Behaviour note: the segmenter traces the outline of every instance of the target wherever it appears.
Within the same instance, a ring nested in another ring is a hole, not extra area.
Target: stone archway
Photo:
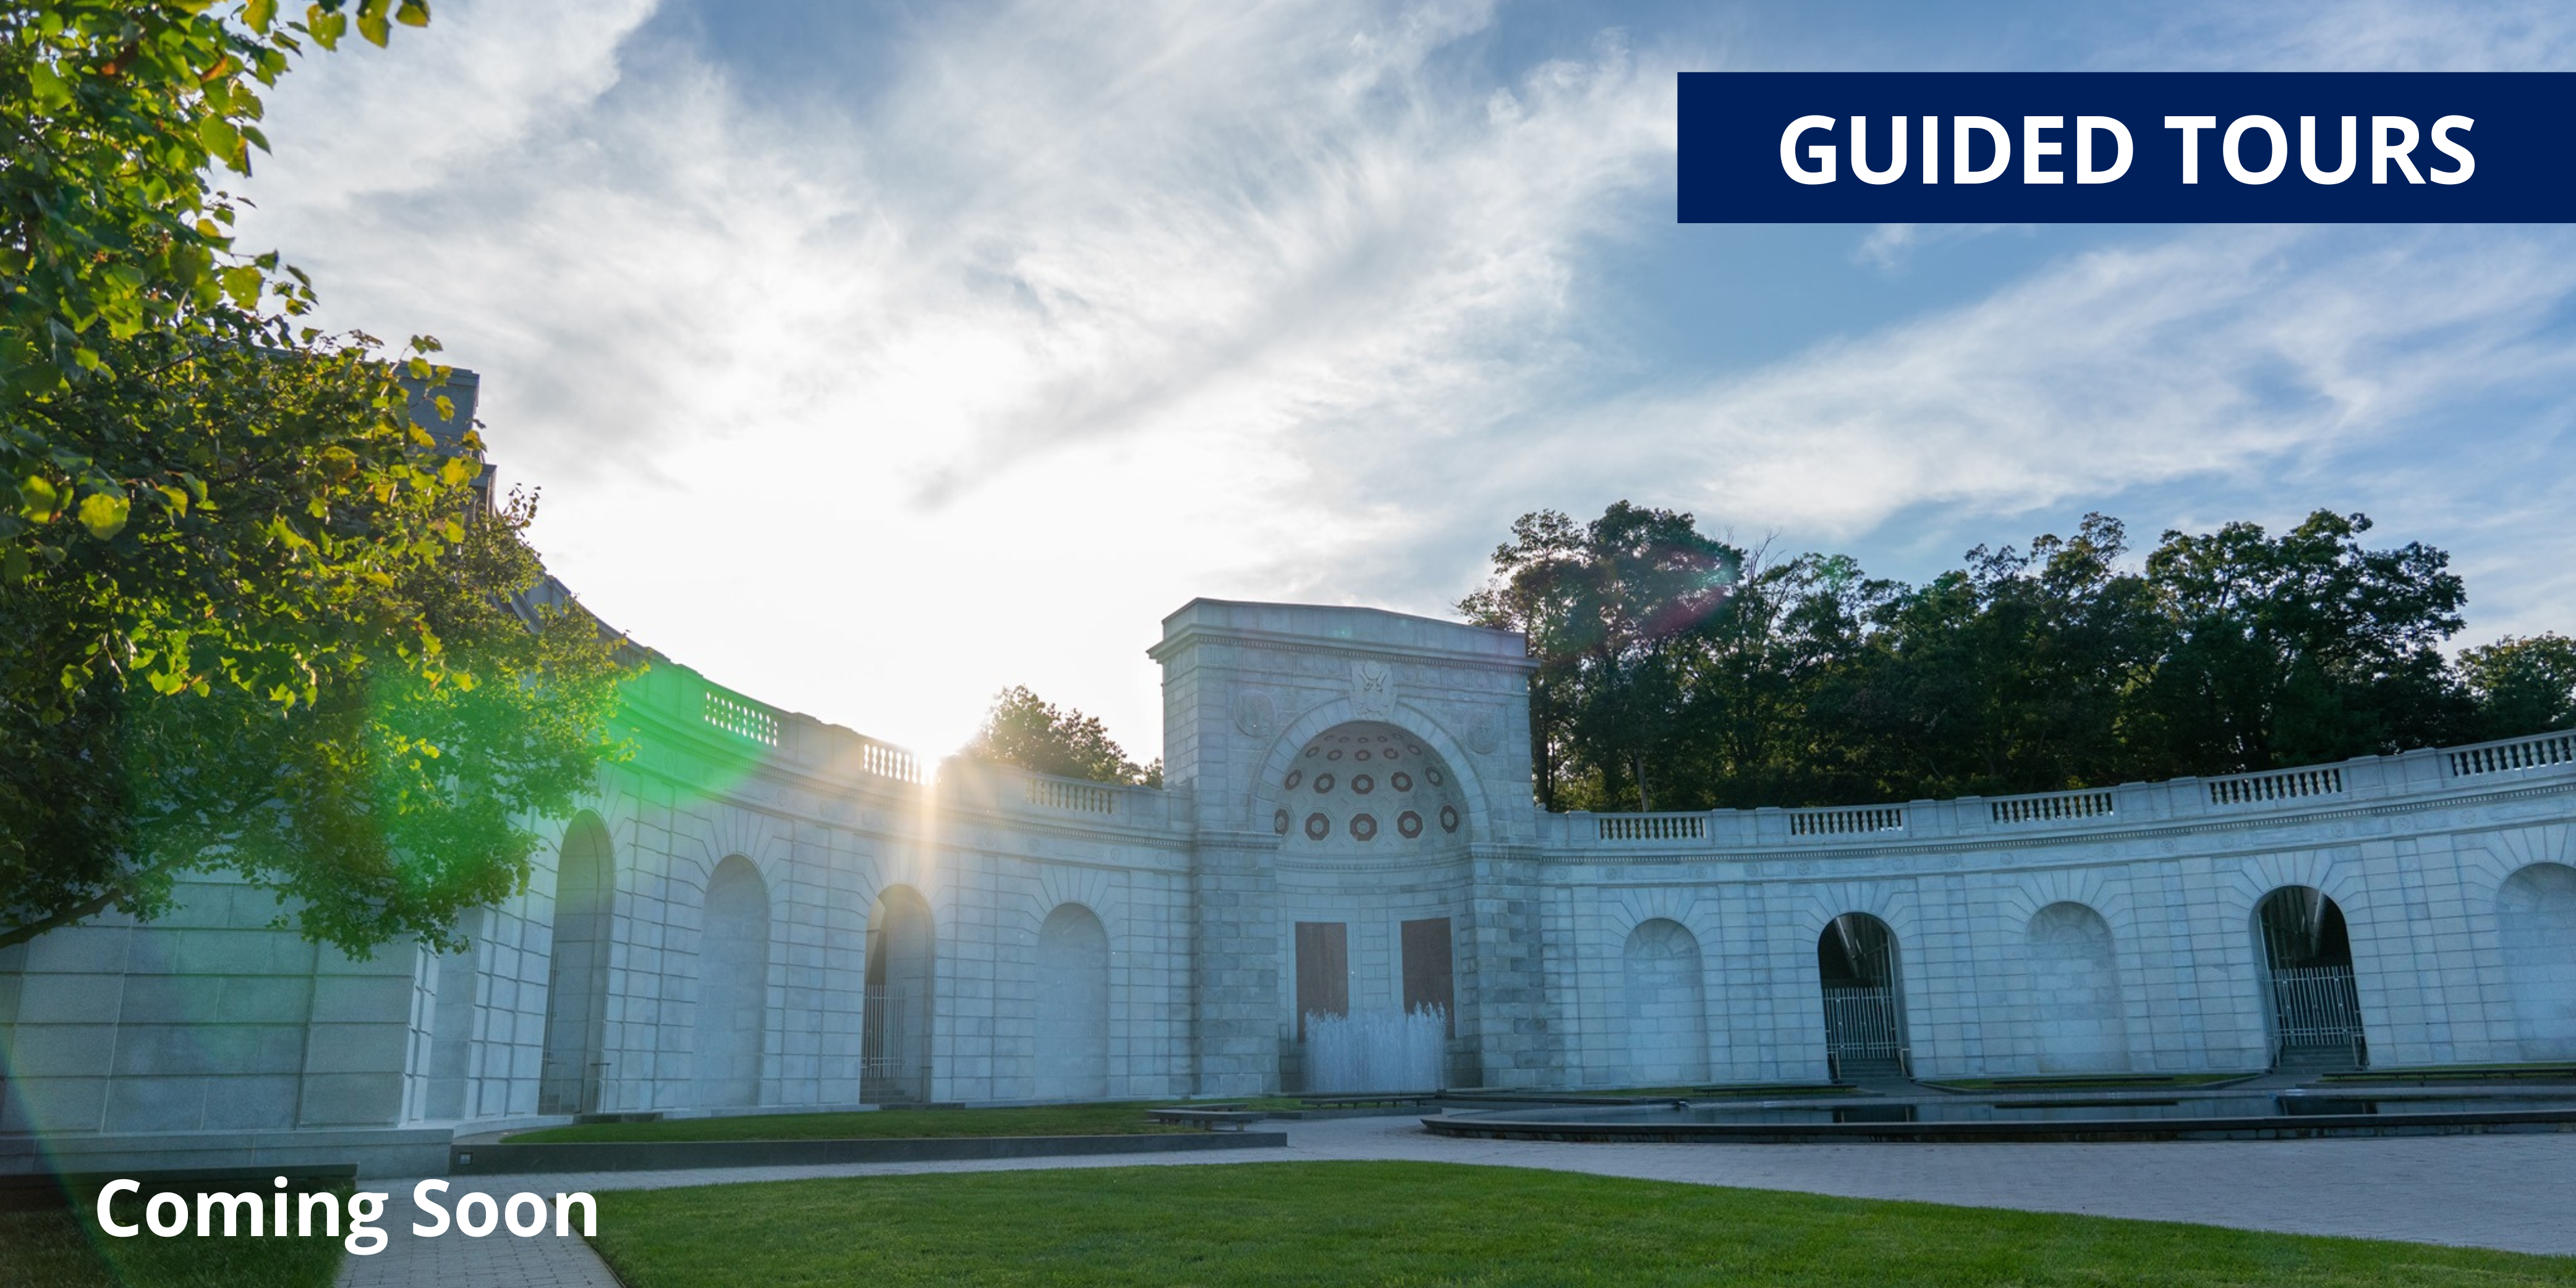
[[[1819,935],[1817,953],[1829,1066],[1838,1078],[1855,1075],[1890,1076],[1901,1074],[1909,1056],[1897,939],[1885,921],[1868,913],[1844,913],[1832,919]]]
[[[2313,887],[2295,884],[2270,891],[2257,905],[2255,919],[2275,1065],[2321,1066],[2366,1064],[2363,1022],[2346,919],[2336,901]]]
[[[2044,1073],[2111,1072],[2128,1069],[2127,1032],[2111,929],[2098,912],[2082,903],[2056,902],[2044,907],[2031,918],[2025,929],[2030,971],[2032,1020],[2039,1069]]]
[[[1080,904],[1067,903],[1056,908],[1040,927],[1036,949],[1035,1092],[1040,1099],[1098,1099],[1109,1095],[1110,948],[1106,932],[1098,917]]]
[[[1679,923],[1662,917],[1643,921],[1627,936],[1622,955],[1622,1004],[1619,1015],[1625,1038],[1628,1085],[1652,1087],[1698,1084],[1708,1078],[1708,1040],[1701,951],[1697,938]]]
[[[707,885],[700,963],[700,995],[695,1026],[698,1103],[712,1107],[738,1107],[759,1105],[767,1028],[771,908],[766,885],[753,863],[738,854],[721,862]]]
[[[538,1110],[546,1114],[578,1114],[599,1110],[605,1071],[604,1042],[610,951],[613,938],[614,857],[609,833],[596,815],[584,811],[567,828],[559,853],[553,913]]]
[[[2519,1043],[2525,1060],[2554,1060],[2576,1056],[2576,867],[2555,863],[2536,863],[2514,872],[2499,890],[2500,939],[2509,992],[2513,1000]]]
[[[910,887],[895,886],[880,896],[870,914],[867,937],[862,1045],[862,1099],[872,1103],[927,1101],[931,1091],[935,925],[929,904]]]

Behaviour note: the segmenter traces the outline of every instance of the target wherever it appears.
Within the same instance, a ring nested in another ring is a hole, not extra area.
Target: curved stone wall
[[[1194,601],[1164,622],[1167,792],[951,764],[932,787],[902,750],[715,686],[685,667],[658,662],[624,708],[640,754],[607,774],[576,818],[541,822],[549,841],[528,892],[466,919],[472,948],[445,959],[397,946],[358,963],[265,927],[275,908],[246,888],[209,877],[162,923],[84,925],[0,956],[0,1032],[10,1071],[0,1106],[0,1168],[38,1166],[37,1131],[68,1166],[199,1165],[241,1157],[359,1159],[372,1170],[441,1170],[449,1136],[597,1111],[699,1113],[843,1106],[902,1097],[945,1103],[1249,1094],[1299,1085],[1301,1014],[1440,1006],[1450,1017],[1449,1082],[1501,1086],[1811,1081],[1828,1076],[1828,1004],[1850,1053],[1876,1023],[1920,1076],[2262,1069],[2298,1034],[2357,1011],[2358,1056],[2380,1066],[2570,1059],[2576,1044],[2576,738],[2562,735],[2289,771],[2018,798],[1696,814],[1547,815],[1530,806],[1525,662],[1517,636],[1372,610]],[[2344,968],[2268,958],[2256,906],[2285,886],[2313,887],[2342,917]],[[1828,994],[1819,945],[1851,913],[1879,918],[1892,936],[1884,997],[1857,975]],[[1346,753],[1321,795],[1311,765]]]

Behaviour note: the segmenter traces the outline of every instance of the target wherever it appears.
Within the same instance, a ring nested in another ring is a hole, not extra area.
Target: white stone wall
[[[2305,771],[2006,800],[1644,816],[1543,815],[1530,806],[1522,661],[1513,637],[1367,610],[1199,603],[1165,623],[1169,792],[1074,783],[956,766],[931,790],[902,753],[657,665],[627,712],[641,751],[581,805],[608,835],[614,881],[597,1108],[685,1114],[846,1106],[860,1102],[869,911],[898,886],[919,894],[933,916],[929,1100],[989,1104],[1069,1094],[1040,1053],[1077,1041],[1084,1093],[1123,1099],[1252,1094],[1297,1085],[1294,923],[1346,923],[1353,1009],[1394,1009],[1401,1001],[1400,923],[1450,918],[1458,1031],[1452,1077],[1497,1086],[1814,1081],[1827,1076],[1816,938],[1841,913],[1876,915],[1896,936],[1909,1053],[1920,1076],[2012,1076],[2099,1066],[2170,1072],[2255,1070],[2272,1057],[2254,906],[2272,889],[2307,884],[2335,899],[2348,923],[2371,1061],[2379,1066],[2568,1059],[2576,1041],[2576,738],[2365,760]],[[460,923],[471,949],[447,958],[396,945],[361,963],[267,927],[275,903],[237,881],[192,880],[172,915],[143,928],[103,919],[0,955],[0,1170],[39,1166],[34,1130],[62,1157],[107,1166],[300,1157],[422,1169],[451,1133],[538,1123],[545,1057],[558,850],[576,820],[548,820],[529,889]],[[1299,751],[1333,730],[1402,730],[1453,777],[1460,833],[1412,848],[1283,838],[1274,825]],[[736,855],[756,869],[769,901],[756,1104],[712,1092],[700,1063],[708,879]],[[1046,969],[1045,926],[1069,906],[1096,920],[1105,963],[1073,989]],[[1073,1002],[1104,1020],[1071,1036],[1047,1016]]]

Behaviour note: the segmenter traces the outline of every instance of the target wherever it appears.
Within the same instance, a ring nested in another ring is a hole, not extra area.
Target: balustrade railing
[[[1044,807],[1081,812],[1108,814],[1113,812],[1115,795],[1112,789],[1101,785],[1040,777],[1028,778],[1027,796],[1030,803]]]
[[[1597,821],[1597,839],[1605,841],[1661,841],[1706,839],[1707,831],[1707,816],[1702,814],[1630,814],[1598,816]]]
[[[1905,831],[1905,810],[1901,807],[1853,807],[1791,811],[1788,816],[1791,836],[1862,834]]]
[[[734,735],[767,746],[776,747],[779,741],[778,719],[767,709],[709,688],[703,695],[701,715],[706,724]]]
[[[912,753],[897,747],[862,738],[860,767],[865,773],[909,783],[920,783],[921,775],[917,760]]]
[[[2327,767],[2242,776],[2213,780],[2207,783],[2211,803],[2215,805],[2248,805],[2342,793],[2345,789],[2341,768]]]
[[[2445,754],[2450,776],[2463,777],[2508,772],[2566,764],[2576,761],[2576,732],[2560,732],[2510,742],[2457,750]]]
[[[2112,815],[2115,811],[2113,794],[2108,791],[2078,791],[2002,799],[1990,802],[1991,822],[2002,825],[2087,819]]]

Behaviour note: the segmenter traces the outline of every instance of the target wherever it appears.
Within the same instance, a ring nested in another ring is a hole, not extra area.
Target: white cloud
[[[1531,467],[1672,480],[1667,499],[1743,523],[1851,540],[1909,508],[1930,504],[2008,515],[2193,476],[2238,477],[2279,469],[2305,454],[2362,451],[2438,412],[2479,398],[2560,388],[2576,364],[2576,343],[2542,330],[2576,290],[2576,239],[2555,230],[2412,230],[2354,233],[2262,227],[2190,229],[2155,243],[2087,253],[1979,301],[1854,341],[1831,344],[1749,377],[1625,400],[1583,419],[1567,439],[1588,446],[1577,460],[1534,462]]]
[[[2347,456],[2386,450],[2450,408],[2503,396],[2553,408],[2570,356],[2546,320],[2576,289],[2569,237],[2554,230],[2183,229],[2049,265],[1975,302],[1821,346],[1748,376],[1711,382],[1664,370],[1607,399],[1592,391],[1636,359],[1594,347],[1597,248],[1669,215],[1674,70],[1724,66],[1726,54],[1630,44],[1614,32],[1535,67],[1486,68],[1489,4],[1302,0],[1253,6],[1022,3],[934,13],[896,35],[892,79],[856,102],[741,93],[724,69],[656,43],[643,0],[605,0],[530,12],[442,2],[435,27],[392,52],[320,59],[279,92],[254,236],[318,272],[332,316],[386,335],[434,331],[485,378],[484,411],[504,476],[550,483],[539,539],[555,568],[613,622],[750,693],[936,752],[964,735],[991,689],[1019,681],[1101,715],[1139,753],[1160,742],[1152,623],[1190,596],[1350,599],[1435,611],[1510,514],[1537,503],[1578,511],[1626,494],[1804,545],[1860,538],[1922,507],[2010,516],[2193,479],[2357,477]],[[2139,58],[2351,66],[2438,38],[2427,64],[2561,57],[2563,22],[2446,23],[2378,5],[2356,26],[2195,10]],[[2437,461],[2407,480],[2475,537],[2475,474]],[[1886,231],[1863,249],[1894,264],[1963,230]]]
[[[666,50],[620,51],[632,6],[563,25],[564,78],[529,75],[492,6],[441,6],[433,35],[510,62],[460,98],[456,56],[391,58],[280,97],[281,164],[264,180],[265,235],[320,275],[333,314],[385,334],[432,331],[485,377],[484,412],[505,476],[552,482],[540,536],[554,566],[612,621],[754,693],[935,749],[960,737],[992,688],[1019,680],[1103,714],[1132,745],[1154,746],[1158,703],[1142,651],[1159,616],[1192,594],[1368,594],[1333,571],[1414,534],[1405,506],[1363,499],[1376,483],[1351,474],[1387,438],[1470,434],[1532,394],[1563,354],[1568,289],[1585,239],[1619,228],[1631,201],[1667,181],[1673,69],[1606,36],[1579,55],[1495,77],[1457,48],[1491,21],[1487,4],[1324,1],[1221,12],[1195,5],[1028,4],[936,18],[909,34],[900,77],[860,109],[754,110],[718,70]],[[454,109],[457,123],[411,147],[402,131],[370,126],[384,154],[299,161],[292,144],[340,121],[413,121]]]

